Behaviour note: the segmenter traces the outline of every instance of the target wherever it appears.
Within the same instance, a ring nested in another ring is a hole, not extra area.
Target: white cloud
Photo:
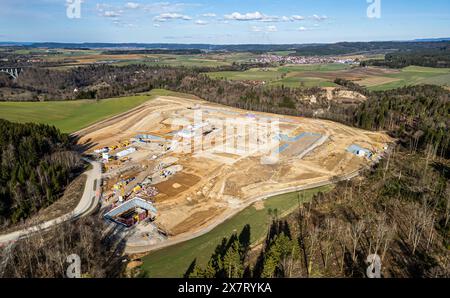
[[[272,16],[266,15],[257,11],[255,12],[247,13],[243,14],[238,12],[235,12],[231,14],[225,15],[225,19],[231,20],[242,21],[250,21],[271,22],[289,22],[300,21],[305,20],[305,17],[299,15],[287,16]],[[322,20],[327,17],[323,16],[323,17],[316,16],[316,17],[321,19]]]
[[[123,10],[108,4],[103,4],[101,3],[96,5],[96,8],[100,16],[110,18],[116,18],[121,16],[123,12]]]
[[[161,25],[156,23],[152,25],[154,26],[153,27],[159,28],[160,26],[161,28]]]
[[[302,31],[307,31],[308,29],[307,28],[302,26],[303,27],[301,27],[297,30]]]
[[[173,13],[177,12],[179,13],[183,11],[187,5],[188,4],[183,3],[179,3],[161,2],[157,2],[149,4],[145,5],[141,5],[145,12],[156,14],[167,13]]]
[[[312,16],[313,19],[317,21],[323,21],[327,19],[328,19],[328,17],[324,15],[322,16],[316,15],[316,14]]]
[[[102,12],[102,16],[107,17],[117,17],[121,16],[121,12],[119,11],[118,11],[107,10]]]
[[[208,25],[208,22],[202,20],[199,20],[195,21],[195,24],[198,25],[204,25],[202,26],[207,25]]]
[[[113,19],[112,23],[117,26],[127,28],[133,28],[138,27],[135,24],[127,22],[125,22],[117,18],[115,19]]]
[[[242,14],[238,12],[235,12],[231,14],[227,15],[225,15],[225,19],[241,21],[247,21],[262,20],[267,18],[267,16],[257,11],[258,12],[248,13]]]
[[[272,25],[272,26],[261,27],[259,26],[253,26],[249,29],[253,32],[266,32],[264,33],[277,32],[278,30],[278,28],[277,27]]]
[[[128,2],[125,4],[125,8],[131,9],[135,9],[140,8],[140,4],[138,3],[132,2]]]
[[[189,16],[177,13],[163,13],[159,15],[153,18],[155,19],[152,20],[159,22],[163,22],[173,20],[184,20],[186,21],[191,20],[193,19]]]
[[[303,16],[298,15],[294,15],[290,18],[293,20],[297,21],[301,21],[305,19]]]
[[[214,17],[218,16],[214,13],[206,13],[201,15],[204,17]]]

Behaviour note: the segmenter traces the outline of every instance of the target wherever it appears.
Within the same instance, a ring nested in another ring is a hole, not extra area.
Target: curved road
[[[28,228],[23,229],[4,235],[0,235],[0,246],[10,244],[20,239],[25,238],[36,232],[46,230],[54,226],[70,220],[76,219],[90,214],[97,208],[100,198],[100,192],[98,191],[101,181],[102,176],[100,163],[84,159],[92,165],[92,169],[86,172],[87,178],[83,195],[79,203],[73,211],[57,218]],[[140,253],[154,251],[183,242],[193,239],[209,232],[225,221],[231,218],[255,202],[274,196],[292,192],[311,189],[324,186],[351,179],[359,175],[360,170],[348,174],[332,180],[327,180],[307,185],[287,188],[282,190],[254,197],[247,200],[240,207],[225,214],[206,227],[193,233],[185,234],[180,235],[158,244],[145,246],[136,246],[126,245],[125,253]]]
[[[253,197],[247,200],[238,208],[230,211],[214,221],[209,225],[195,232],[187,234],[187,233],[176,236],[158,244],[141,246],[135,246],[127,245],[125,249],[125,253],[131,254],[144,253],[154,251],[187,241],[203,235],[209,232],[219,225],[237,214],[254,203],[258,201],[264,200],[270,197],[298,191],[307,190],[329,185],[342,181],[349,180],[359,175],[362,169],[360,169],[351,173],[337,177],[335,179],[318,182],[307,185],[292,187],[266,194]]]
[[[22,229],[5,235],[0,235],[0,246],[17,241],[22,238],[26,238],[33,233],[44,230],[61,223],[88,215],[97,208],[100,198],[100,192],[98,192],[101,181],[101,164],[97,162],[92,161],[82,158],[84,160],[92,165],[92,169],[85,172],[87,178],[83,195],[75,209],[69,213],[49,221],[27,228]]]

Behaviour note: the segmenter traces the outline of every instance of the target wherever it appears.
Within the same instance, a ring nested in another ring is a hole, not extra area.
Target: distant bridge
[[[10,75],[14,80],[18,78],[19,74],[22,72],[22,68],[12,67],[0,67],[0,73],[6,73]]]

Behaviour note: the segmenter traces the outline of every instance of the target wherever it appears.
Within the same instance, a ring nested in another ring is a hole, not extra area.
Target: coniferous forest
[[[74,177],[77,171],[81,169],[82,165],[78,153],[71,150],[71,141],[68,135],[60,133],[55,127],[39,124],[17,124],[0,119],[0,221],[2,225],[14,224],[56,201],[61,196],[64,189]]]

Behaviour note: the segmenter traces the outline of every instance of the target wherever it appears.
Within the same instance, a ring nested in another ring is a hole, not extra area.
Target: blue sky
[[[0,41],[22,41],[89,42],[196,43],[230,44],[245,43],[299,43],[384,40],[406,40],[418,38],[450,37],[450,0],[372,0],[381,2],[381,11],[380,18],[369,18],[367,14],[368,0],[213,0],[82,0],[81,7],[81,18],[67,18],[67,2],[80,0],[0,0]]]

